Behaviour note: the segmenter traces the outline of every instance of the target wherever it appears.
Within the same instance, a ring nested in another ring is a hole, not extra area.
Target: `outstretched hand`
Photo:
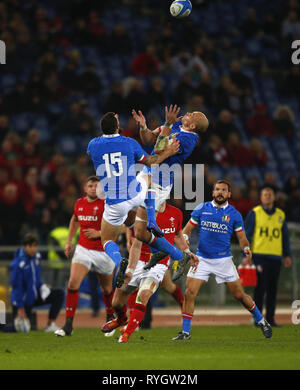
[[[178,120],[178,118],[177,118],[181,108],[176,105],[170,105],[170,107],[165,107],[165,119],[167,123],[172,124],[176,123]]]
[[[132,115],[137,124],[138,125],[143,128],[146,126],[146,120],[141,110],[137,110],[139,111],[137,112],[133,109],[132,111]]]

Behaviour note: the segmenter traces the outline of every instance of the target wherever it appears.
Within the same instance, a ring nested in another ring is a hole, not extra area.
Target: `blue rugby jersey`
[[[199,227],[198,234],[199,241],[196,254],[201,257],[210,259],[214,259],[232,256],[230,248],[232,233],[237,232],[244,231],[244,223],[241,215],[232,205],[228,204],[218,209],[218,208],[213,201],[199,204],[192,213],[189,222],[193,225]]]
[[[183,124],[179,121],[174,124],[169,136],[176,135],[176,138],[179,142],[179,149],[178,153],[169,157],[165,160],[158,166],[146,167],[144,168],[144,172],[151,172],[152,176],[152,181],[160,186],[165,187],[173,185],[174,177],[174,171],[172,171],[172,165],[177,164],[181,164],[190,156],[194,149],[198,141],[199,137],[196,133],[186,131],[180,126]],[[154,148],[153,150],[151,154],[154,154]]]
[[[101,185],[106,197],[106,204],[116,204],[134,198],[141,190],[141,184],[136,180],[135,163],[143,162],[147,156],[145,152],[137,141],[131,138],[121,136],[118,134],[113,134],[95,138],[90,141],[87,150],[90,155],[97,175],[100,179]]]

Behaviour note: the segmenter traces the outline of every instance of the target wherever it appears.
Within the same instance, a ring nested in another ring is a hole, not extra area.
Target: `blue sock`
[[[159,252],[159,250],[149,245],[148,245],[150,249],[153,254]]]
[[[122,257],[120,253],[118,245],[113,241],[106,241],[103,245],[105,252],[113,261],[116,265],[117,266],[122,259]]]
[[[191,329],[191,323],[193,315],[194,314],[186,313],[182,313],[182,331],[188,333],[190,333]]]
[[[146,195],[144,202],[146,206],[147,214],[147,220],[155,223],[156,220],[155,215],[155,201],[156,193],[154,189],[149,188]]]
[[[260,311],[257,307],[255,303],[254,304],[249,310],[251,313],[254,319],[257,323],[263,319],[263,316]]]
[[[157,250],[160,251],[164,252],[170,255],[171,258],[176,261],[177,260],[182,260],[183,256],[181,251],[177,249],[166,240],[165,238],[161,237],[155,237],[153,233],[151,233],[151,237],[148,243],[147,244]]]

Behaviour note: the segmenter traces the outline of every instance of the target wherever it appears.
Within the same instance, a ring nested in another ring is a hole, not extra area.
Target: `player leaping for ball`
[[[148,244],[153,250],[154,255],[146,266],[148,269],[153,266],[170,252],[169,244],[156,234],[157,229],[154,228],[155,220],[155,216],[163,203],[169,196],[173,186],[174,176],[172,169],[173,164],[182,164],[187,157],[192,153],[199,139],[199,134],[205,132],[209,126],[209,122],[205,115],[201,112],[187,112],[179,121],[178,116],[180,108],[172,104],[169,108],[165,106],[165,119],[166,121],[164,125],[152,131],[147,128],[146,120],[142,112],[133,110],[132,114],[137,123],[140,127],[140,134],[142,142],[146,145],[155,145],[152,153],[159,153],[169,144],[169,136],[175,136],[179,143],[179,149],[177,153],[169,157],[159,166],[149,169],[146,166],[143,173],[147,173],[151,179],[151,185],[148,190],[147,205],[145,201],[138,209],[134,226],[135,237],[139,240]],[[171,255],[172,260],[180,260],[177,267],[178,271],[182,272],[190,258],[185,252],[182,260]],[[129,280],[133,273],[128,272],[125,277]],[[128,269],[132,272],[132,267],[130,263]],[[158,241],[160,249],[158,249]]]
[[[148,202],[147,196],[148,188],[148,173],[140,175],[136,178],[135,163],[141,163],[149,167],[155,164],[158,164],[179,151],[179,143],[175,138],[172,143],[166,145],[163,151],[159,154],[147,155],[138,142],[133,139],[121,136],[118,115],[112,112],[104,114],[101,120],[100,125],[103,132],[103,136],[92,139],[89,144],[87,152],[90,154],[96,171],[97,176],[99,176],[102,188],[105,194],[105,207],[101,225],[101,237],[104,250],[112,259],[116,265],[120,265],[117,277],[116,284],[118,288],[123,284],[125,271],[128,263],[128,259],[122,259],[119,248],[116,242],[121,227],[126,220],[127,226],[133,225],[135,218],[135,209],[144,202]],[[152,243],[155,249],[166,252],[171,256],[173,260],[180,260],[184,258],[184,253],[171,245],[161,236],[157,241]],[[130,210],[132,213],[132,221],[130,222],[128,216]]]

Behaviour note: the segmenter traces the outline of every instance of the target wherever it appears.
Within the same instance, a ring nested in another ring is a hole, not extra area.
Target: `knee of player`
[[[143,305],[145,305],[146,306],[148,302],[152,295],[152,291],[150,290],[143,290],[138,293],[137,301]]]
[[[186,299],[195,299],[197,295],[197,291],[196,290],[192,288],[186,287],[185,296]]]
[[[241,290],[237,290],[233,292],[232,295],[236,300],[241,301],[243,300],[245,293]]]
[[[106,287],[102,287],[102,291],[105,296],[109,296],[111,294],[112,290],[112,286],[104,286]]]
[[[143,230],[145,229],[138,228],[136,229],[135,230],[135,236],[137,240],[141,241],[145,241],[147,240],[146,233],[148,232]]]
[[[78,282],[76,280],[70,279],[68,283],[68,289],[75,290],[79,289],[80,286],[78,286]]]

